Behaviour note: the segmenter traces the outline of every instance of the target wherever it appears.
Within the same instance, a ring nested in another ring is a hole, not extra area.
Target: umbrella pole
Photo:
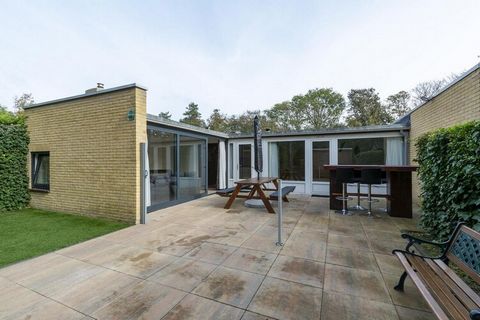
[[[282,237],[282,229],[283,209],[283,204],[282,185],[282,181],[280,178],[278,181],[278,212],[277,216],[278,226],[278,240],[276,244],[278,246],[283,246]]]

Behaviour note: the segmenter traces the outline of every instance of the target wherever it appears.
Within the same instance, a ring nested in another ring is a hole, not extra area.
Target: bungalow
[[[207,195],[209,189],[218,189],[233,185],[236,180],[254,176],[253,163],[253,136],[218,132],[165,119],[146,113],[146,88],[137,83],[108,89],[100,85],[80,95],[35,104],[26,108],[27,122],[30,138],[29,166],[31,206],[43,209],[106,217],[139,223],[143,212],[155,210]],[[265,133],[262,141],[264,153],[263,176],[278,176],[288,185],[296,186],[295,192],[310,195],[329,195],[328,176],[323,164],[384,164],[397,165],[413,163],[415,139],[425,131],[473,119],[480,119],[480,63],[428,101],[391,125],[350,128],[338,128],[286,133]],[[386,192],[385,185],[378,185],[374,193]],[[417,183],[415,179],[413,189],[418,193]]]

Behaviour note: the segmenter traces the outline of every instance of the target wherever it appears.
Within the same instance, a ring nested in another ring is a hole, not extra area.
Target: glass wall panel
[[[178,190],[179,194],[179,198],[188,198],[196,196],[206,192],[206,165],[205,156],[206,146],[205,139],[201,139],[185,136],[180,136],[179,173],[179,186]]]
[[[150,183],[151,205],[161,204],[176,199],[176,179],[177,175],[176,164],[176,134],[162,131],[149,129],[148,132],[148,152],[150,175]]]
[[[284,142],[273,142],[269,143],[269,175],[273,177],[279,177],[284,180],[297,181],[305,181],[305,141],[286,141]]]
[[[322,166],[330,164],[329,145],[329,141],[320,141],[318,142],[313,142],[313,164],[312,162],[313,168],[313,181],[329,181],[329,171]]]
[[[338,139],[338,164],[343,165],[385,165],[385,138],[363,138],[359,139]]]
[[[242,179],[246,179],[251,178],[252,174],[252,149],[250,144],[240,144],[239,147],[239,178]]]
[[[228,155],[228,161],[229,165],[228,172],[229,172],[228,177],[229,179],[233,179],[233,156],[233,144],[231,143],[229,144]]]

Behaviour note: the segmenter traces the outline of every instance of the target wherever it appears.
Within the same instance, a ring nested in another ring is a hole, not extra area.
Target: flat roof
[[[261,136],[265,138],[270,137],[301,136],[329,135],[338,134],[368,133],[381,132],[388,132],[395,131],[410,130],[410,127],[402,124],[391,124],[389,125],[363,126],[364,127],[347,127],[329,128],[314,130],[302,130],[298,131],[278,132],[263,132]],[[228,135],[231,139],[240,138],[253,138],[253,133],[249,134],[244,134],[242,133],[238,134],[232,133]]]
[[[101,89],[97,91],[63,98],[47,101],[30,105],[25,107],[25,109],[35,108],[38,107],[55,104],[73,100],[99,95],[112,92],[117,91],[123,90],[131,88],[138,88],[147,91],[148,89],[141,85],[134,83],[129,84],[106,89]]]
[[[212,136],[228,139],[229,135],[226,133],[208,129],[191,125],[177,121],[167,119],[157,116],[151,114],[147,114],[147,122],[149,122],[173,128],[178,129],[195,132]]]

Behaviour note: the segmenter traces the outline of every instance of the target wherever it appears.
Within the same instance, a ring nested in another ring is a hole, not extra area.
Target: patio
[[[276,246],[276,215],[267,214],[265,210],[245,208],[241,201],[236,201],[230,210],[223,209],[226,199],[214,195],[158,211],[149,215],[150,222],[146,225],[138,225],[33,259],[0,270],[0,319],[137,319],[291,319],[432,319],[428,308],[408,278],[405,293],[394,292],[393,287],[403,269],[390,253],[392,249],[404,247],[404,241],[400,236],[400,229],[415,230],[415,220],[391,218],[383,214],[378,220],[359,216],[340,216],[328,211],[328,199],[292,196],[284,211],[284,247]]]

